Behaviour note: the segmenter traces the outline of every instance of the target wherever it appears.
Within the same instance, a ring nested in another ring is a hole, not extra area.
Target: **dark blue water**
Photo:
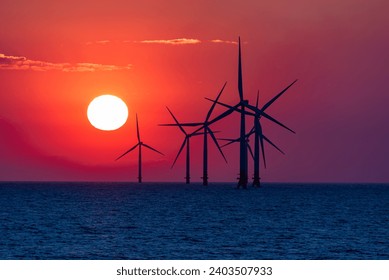
[[[0,259],[389,259],[389,185],[337,184],[265,184],[263,189],[236,190],[233,184],[214,184],[209,186],[159,183],[140,184],[116,183],[0,183]]]

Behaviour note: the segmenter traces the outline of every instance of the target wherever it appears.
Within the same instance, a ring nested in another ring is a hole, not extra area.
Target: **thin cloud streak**
[[[34,60],[29,59],[25,57],[19,56],[11,56],[0,53],[0,70],[24,70],[43,71],[47,71],[54,70],[66,72],[85,72],[106,71],[129,70],[133,66],[129,65],[122,66],[90,63],[77,63],[73,64],[67,63],[53,63],[44,61]]]
[[[111,43],[111,41],[109,40],[101,40],[97,41],[93,41],[95,42],[89,41],[84,44],[89,45],[96,44],[105,45]]]
[[[223,40],[219,39],[207,40],[203,40],[191,38],[178,38],[176,39],[152,39],[139,41],[127,40],[119,41],[101,40],[93,42],[86,42],[87,45],[93,45],[91,44],[102,45],[106,45],[112,43],[131,43],[152,44],[176,45],[195,45],[205,43],[229,44],[231,44],[237,45],[238,41]]]
[[[216,39],[212,40],[209,41],[213,43],[217,43],[232,44],[236,45],[239,43],[235,41],[224,40]]]
[[[177,45],[196,44],[200,44],[201,42],[200,40],[196,39],[178,38],[180,39],[169,39],[151,40],[135,41],[135,42],[151,44],[164,44]]]
[[[207,42],[213,43],[226,44],[232,44],[236,45],[239,43],[236,41],[232,41],[226,40],[216,39],[205,41],[204,41],[197,39],[192,39],[182,38],[181,39],[177,39],[157,40],[148,40],[138,41],[134,41],[135,43],[139,43],[158,44],[167,44],[176,45],[195,44],[199,44]],[[123,41],[126,42],[132,42],[130,41]]]

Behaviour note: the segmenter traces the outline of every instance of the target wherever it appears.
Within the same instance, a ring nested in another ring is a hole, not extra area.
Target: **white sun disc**
[[[117,129],[124,125],[127,120],[128,116],[128,108],[123,100],[116,96],[107,94],[99,96],[93,99],[90,103],[87,110],[87,115],[88,119],[93,126],[98,129],[108,131],[116,130]]]

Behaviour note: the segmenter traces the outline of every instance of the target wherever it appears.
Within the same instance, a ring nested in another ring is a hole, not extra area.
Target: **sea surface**
[[[177,183],[77,183],[53,182],[37,183],[0,183],[0,259],[203,259],[273,259],[278,260],[291,259],[295,260],[318,259],[389,259],[389,184],[264,184],[263,188],[236,189],[234,183],[215,183],[205,187],[198,183],[189,185]]]

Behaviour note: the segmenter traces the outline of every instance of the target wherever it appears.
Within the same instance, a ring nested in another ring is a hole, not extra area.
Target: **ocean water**
[[[389,259],[389,185],[367,184],[266,184],[260,189],[237,190],[234,183],[216,183],[206,187],[199,184],[159,183],[138,184],[134,183],[0,183],[0,259],[282,259]]]

